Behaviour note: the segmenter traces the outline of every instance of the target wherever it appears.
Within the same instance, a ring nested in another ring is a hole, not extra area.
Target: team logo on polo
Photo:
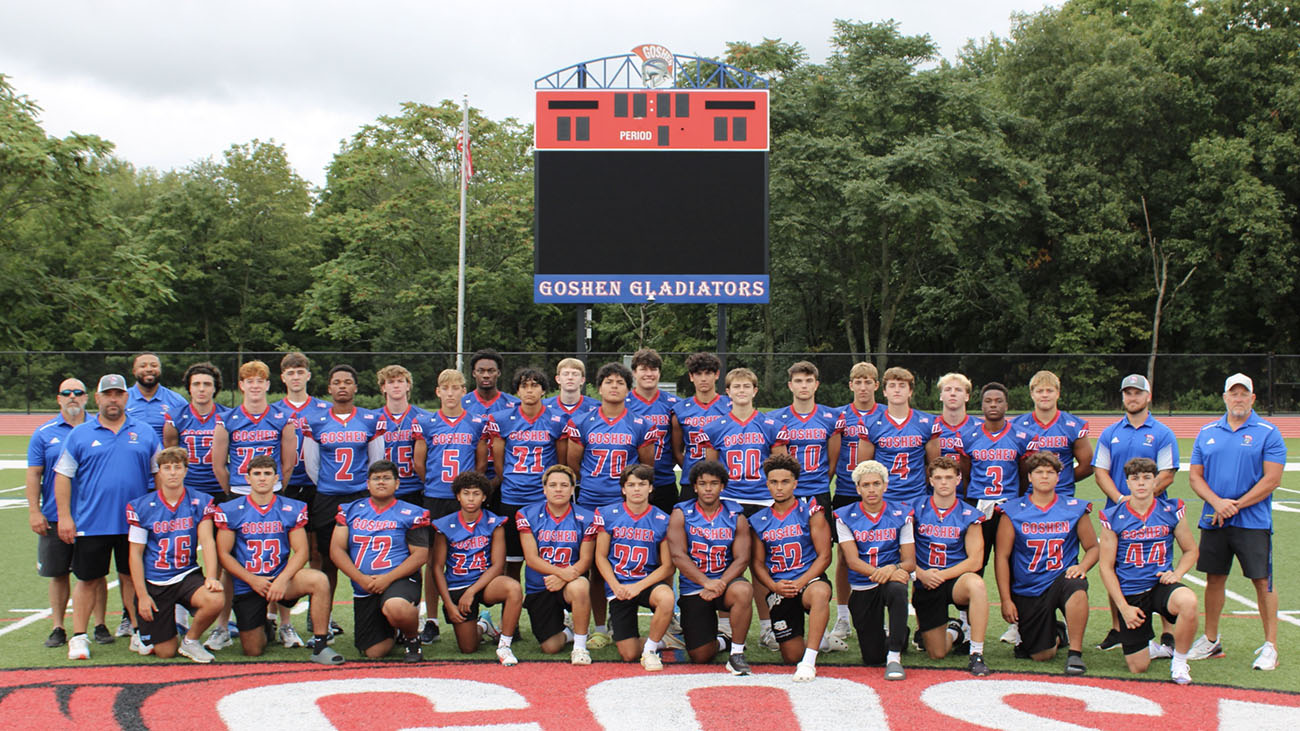
[[[663,46],[655,44],[643,44],[631,50],[642,60],[641,71],[643,83],[647,87],[671,86],[674,79],[675,65],[673,53]]]
[[[1248,434],[1243,435],[1243,439],[1242,446],[1252,446],[1252,435]]]

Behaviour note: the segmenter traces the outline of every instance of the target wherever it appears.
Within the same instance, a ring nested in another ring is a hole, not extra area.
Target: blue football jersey
[[[625,406],[633,413],[653,426],[656,433],[654,457],[654,485],[675,485],[677,480],[674,468],[675,462],[671,444],[671,416],[680,399],[673,395],[657,390],[654,399],[646,400],[634,390],[626,397]]]
[[[289,421],[295,425],[296,457],[297,463],[288,482],[289,486],[302,487],[309,487],[314,485],[307,473],[303,450],[304,442],[303,430],[307,423],[314,415],[328,411],[331,407],[331,403],[319,399],[311,398],[300,404],[294,405],[287,397],[274,403],[272,407],[278,409],[289,417]]]
[[[728,470],[729,480],[723,491],[723,498],[744,502],[768,503],[771,499],[761,465],[770,456],[772,447],[786,445],[781,425],[769,415],[756,411],[747,419],[742,421],[732,413],[705,425],[695,436],[697,443],[718,453],[718,459]]]
[[[247,495],[218,505],[213,516],[215,527],[219,530],[229,530],[235,534],[232,555],[246,570],[255,575],[274,579],[281,573],[291,552],[290,533],[296,529],[305,529],[308,524],[308,506],[303,502],[275,495],[267,506],[260,506]],[[234,592],[237,596],[253,590],[239,578],[234,578]]]
[[[646,577],[661,565],[660,544],[666,536],[669,522],[668,515],[654,505],[649,505],[639,514],[633,515],[624,502],[603,506],[595,511],[595,521],[599,530],[608,534],[610,538],[608,559],[620,584],[634,583]],[[613,590],[606,584],[606,598],[614,598]]]
[[[960,563],[968,558],[965,540],[968,527],[986,520],[983,512],[961,500],[956,500],[954,505],[943,511],[935,505],[933,496],[927,496],[913,505],[914,538],[917,567],[924,569],[945,569]]]
[[[926,445],[931,438],[937,437],[934,416],[910,408],[908,417],[897,423],[884,408],[877,419],[869,427],[866,437],[875,447],[874,459],[887,467],[889,471],[886,497],[893,503],[912,502],[926,494],[928,486],[925,467]]]
[[[42,467],[41,484],[41,512],[51,525],[58,522],[57,505],[54,493],[55,466],[63,450],[68,436],[74,428],[59,414],[43,424],[34,432],[29,442],[28,450],[27,467]]]
[[[982,424],[974,431],[966,445],[966,451],[971,460],[971,473],[965,497],[972,500],[999,500],[1017,496],[1020,492],[1020,458],[1035,448],[1032,436],[1009,422],[1004,423],[1002,430],[996,433],[989,432],[986,424]]]
[[[247,494],[250,490],[247,476],[249,464],[255,456],[268,455],[275,461],[277,474],[282,463],[281,452],[282,429],[289,423],[288,413],[270,406],[260,414],[253,415],[243,405],[224,414],[222,423],[228,434],[229,444],[227,461],[231,491],[238,494]]]
[[[796,496],[804,497],[830,492],[831,466],[829,459],[829,442],[833,435],[842,433],[845,426],[841,412],[824,406],[815,405],[807,414],[798,414],[792,406],[769,412],[768,416],[782,425],[787,448],[791,457],[797,461],[800,467],[796,490]]]
[[[1015,419],[1014,424],[1018,429],[1027,433],[1035,442],[1037,449],[1056,453],[1063,466],[1056,489],[1058,493],[1070,496],[1074,495],[1075,483],[1075,462],[1073,448],[1077,441],[1088,437],[1089,426],[1087,421],[1059,409],[1056,415],[1049,423],[1040,422],[1032,411]]]
[[[432,527],[446,538],[447,552],[444,574],[449,591],[473,585],[491,565],[493,531],[504,524],[507,518],[485,511],[481,512],[479,518],[471,524],[465,523],[459,510],[451,514],[432,521]]]
[[[840,408],[840,420],[842,424],[842,437],[840,454],[835,473],[835,493],[843,495],[856,495],[856,490],[852,477],[852,472],[861,461],[858,452],[860,440],[866,438],[869,427],[884,411],[884,406],[878,403],[874,404],[871,410],[865,412],[857,410],[852,403]]]
[[[1144,515],[1136,514],[1128,500],[1101,511],[1100,520],[1103,526],[1114,532],[1117,538],[1115,569],[1123,595],[1129,596],[1147,591],[1157,584],[1159,574],[1173,569],[1174,533],[1186,510],[1181,499],[1169,499],[1155,499]]]
[[[646,444],[653,444],[656,437],[656,431],[650,424],[626,409],[614,419],[606,418],[599,408],[568,421],[564,437],[584,447],[580,468],[577,504],[592,509],[618,501],[622,498],[619,477],[625,468],[639,461],[638,448]]]
[[[504,463],[501,467],[502,479],[499,498],[504,505],[523,506],[544,500],[541,477],[545,470],[558,462],[556,444],[562,436],[569,417],[562,412],[545,406],[531,421],[522,411],[519,406],[508,411],[496,413],[490,417],[485,431],[491,441],[504,441]]]
[[[1077,532],[1077,524],[1091,509],[1091,502],[1059,495],[1046,507],[1038,507],[1027,495],[1017,499],[1013,498],[997,506],[1014,527],[1015,537],[1010,558],[1013,594],[1039,597],[1068,568],[1077,564],[1080,544]]]
[[[323,495],[344,495],[365,490],[371,457],[370,450],[372,441],[379,445],[375,452],[382,453],[382,438],[386,431],[386,423],[380,414],[359,408],[344,417],[330,409],[309,420],[303,436],[316,444],[319,462],[317,469],[317,492]]]
[[[851,542],[856,546],[858,557],[873,567],[898,563],[901,559],[900,545],[913,542],[912,529],[912,506],[906,503],[883,502],[880,511],[874,515],[866,511],[860,501],[834,511],[836,539],[841,544]],[[848,575],[850,586],[856,590],[869,589],[878,585],[868,577],[849,568]]]
[[[547,503],[543,501],[522,508],[516,512],[516,526],[520,534],[531,534],[537,545],[539,557],[557,567],[563,568],[572,566],[579,558],[582,543],[594,540],[599,529],[594,512],[574,505],[569,505],[562,515],[556,516],[551,513]],[[545,575],[537,572],[532,567],[525,567],[525,591],[530,594],[547,590],[544,583]]]
[[[462,399],[462,406],[466,411],[475,416],[484,417],[516,406],[521,402],[518,398],[503,392],[499,391],[496,397],[489,401],[482,399],[476,389],[468,392]]]
[[[968,447],[983,424],[983,419],[966,415],[957,425],[950,425],[940,415],[936,415],[935,420],[941,455],[955,457],[968,456]]]
[[[371,498],[363,498],[340,506],[336,518],[337,525],[348,527],[348,545],[350,558],[361,573],[368,575],[383,574],[393,570],[410,556],[408,537],[409,532],[424,530],[430,525],[429,512],[423,508],[401,500],[394,500],[382,509],[376,507]],[[353,581],[354,598],[370,595]]]
[[[138,497],[128,502],[125,513],[131,543],[145,544],[143,560],[146,581],[158,585],[171,584],[198,568],[197,553],[199,547],[198,528],[200,522],[211,517],[214,510],[214,504],[211,495],[186,489],[175,505],[168,504],[160,489]]]
[[[709,403],[700,402],[696,397],[678,400],[673,412],[681,429],[683,444],[683,458],[681,466],[681,480],[683,484],[688,483],[691,468],[698,462],[705,458],[704,446],[693,439],[693,435],[701,431],[703,427],[727,415],[731,408],[730,400],[725,396],[716,394]]]
[[[674,509],[682,511],[687,552],[699,570],[709,579],[719,579],[734,560],[733,547],[739,518],[744,515],[740,504],[723,500],[712,515],[707,514],[695,499],[679,502]],[[679,591],[682,596],[698,594],[703,588],[682,574],[679,579]]]
[[[187,471],[184,480],[185,487],[214,495],[220,495],[224,492],[213,471],[211,450],[217,425],[222,423],[225,409],[216,404],[206,416],[198,414],[192,405],[165,415],[165,423],[173,426],[177,431],[179,443],[188,453]]]
[[[784,514],[778,515],[771,506],[764,507],[752,515],[749,520],[754,534],[763,545],[765,565],[774,580],[796,579],[806,571],[808,566],[818,558],[811,531],[811,515],[823,512],[820,504],[816,501],[800,498]]]
[[[477,470],[477,446],[485,437],[486,420],[465,410],[455,419],[449,419],[439,410],[421,416],[415,423],[414,428],[427,445],[424,495],[431,498],[454,499],[451,484],[460,472]]]
[[[421,496],[424,485],[414,470],[414,443],[420,436],[415,425],[420,416],[428,412],[411,405],[400,415],[393,415],[386,406],[381,408],[381,415],[385,422],[384,443],[385,458],[397,464],[399,480],[397,495],[408,500]]]
[[[562,403],[558,395],[542,399],[543,405],[558,412],[562,412],[566,420],[599,407],[601,403],[599,399],[583,394],[578,401],[570,406]]]

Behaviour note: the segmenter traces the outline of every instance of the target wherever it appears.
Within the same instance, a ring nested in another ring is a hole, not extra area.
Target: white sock
[[[657,652],[660,644],[658,641],[647,639],[644,645],[642,654],[644,655]]]
[[[594,633],[608,634],[607,625],[603,624],[599,624],[594,629]]]
[[[889,651],[887,654],[887,663],[894,663],[896,662],[901,663],[901,652],[895,651]]]
[[[971,641],[970,646],[970,654],[982,654],[984,647],[984,643],[982,642]]]
[[[969,624],[969,618],[968,613],[965,609],[959,612],[960,623],[964,626]]]
[[[815,665],[818,651],[813,649],[806,649],[803,657],[800,661],[800,664],[804,664]]]
[[[727,641],[725,637],[721,635],[716,637],[716,641],[719,651],[725,650],[727,647]]]
[[[851,617],[848,605],[846,604],[836,604],[836,612],[837,622],[842,620],[845,621],[850,621]]]
[[[957,642],[959,635],[959,631],[950,626],[946,628],[946,633],[951,643]]]
[[[1172,659],[1172,663],[1177,664],[1187,664],[1187,653],[1181,653],[1175,650]]]
[[[731,624],[729,618],[720,618],[718,622],[718,631],[723,634],[729,636],[732,634]]]
[[[481,634],[487,633],[488,629],[486,623],[480,620],[476,624]]]
[[[578,634],[574,633],[573,638],[574,650],[585,650],[587,647],[587,634]]]
[[[511,647],[514,636],[503,634],[499,636],[498,644],[498,648],[507,648]]]
[[[742,643],[733,643],[731,649],[730,654],[743,654],[746,646]]]
[[[760,630],[765,632],[771,629],[771,619],[760,619]]]
[[[1276,652],[1276,646],[1275,648],[1274,643],[1266,641],[1267,642],[1264,642],[1262,647],[1266,647],[1272,649]]]
[[[566,627],[563,631],[566,641],[570,643],[574,641],[575,636],[572,630]]]

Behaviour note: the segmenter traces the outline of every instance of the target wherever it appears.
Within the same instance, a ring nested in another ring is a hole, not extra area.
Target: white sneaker
[[[286,624],[279,627],[277,634],[279,640],[285,648],[305,647],[305,643],[292,625]]]
[[[667,632],[670,635],[680,635],[683,631],[680,622],[680,616],[675,613],[672,616]]]
[[[1149,641],[1148,649],[1149,655],[1151,659],[1167,659],[1173,657],[1173,652],[1171,648],[1156,641]]]
[[[1171,678],[1174,683],[1181,685],[1186,685],[1192,682],[1188,665],[1184,663],[1180,665],[1171,664]]]
[[[129,646],[129,650],[143,656],[147,656],[153,653],[154,647],[150,644],[143,643],[139,632],[133,632]]]
[[[1278,654],[1276,648],[1272,643],[1266,642],[1255,652],[1256,658],[1252,666],[1253,669],[1262,670],[1272,670],[1276,669],[1278,662]]]
[[[504,646],[496,648],[496,655],[500,664],[507,667],[511,667],[518,664],[518,660],[510,647]]]
[[[90,641],[87,635],[83,634],[78,634],[70,638],[68,642],[68,660],[90,660]]]
[[[773,630],[769,628],[762,630],[760,634],[760,644],[765,648],[769,650],[775,651],[779,650],[779,644],[775,638]]]
[[[179,654],[183,655],[199,663],[211,663],[216,658],[198,640],[185,637],[181,641],[178,648]]]
[[[1217,640],[1212,642],[1207,639],[1205,635],[1201,635],[1196,641],[1190,649],[1187,656],[1188,660],[1201,660],[1216,657],[1224,657],[1221,642]]]
[[[793,679],[794,682],[810,682],[816,678],[816,668],[815,664],[801,662],[797,664]]]
[[[571,664],[577,666],[586,666],[592,664],[592,659],[587,649],[575,647],[571,652]]]
[[[115,637],[129,637],[134,633],[134,629],[131,624],[129,616],[124,612],[122,619],[115,632]]]
[[[191,615],[185,607],[178,603],[174,609],[174,617],[178,632],[182,634],[188,631],[190,624]]]
[[[1019,645],[1021,640],[1018,625],[1018,623],[1012,623],[1005,632],[1001,635],[1000,640],[1002,642],[1014,645]]]
[[[646,652],[641,655],[640,661],[642,666],[645,670],[651,672],[663,670],[663,664],[658,652]]]
[[[223,626],[212,629],[206,641],[201,644],[209,650],[215,651],[223,649],[232,645],[233,641],[228,628]]]
[[[666,633],[661,641],[662,647],[675,650],[686,650],[685,645],[683,640],[678,634]]]
[[[824,635],[819,650],[821,652],[833,652],[846,651],[850,648],[845,641],[832,633]]]
[[[850,635],[852,630],[851,621],[847,618],[838,618],[830,634],[830,635],[841,640],[846,640]]]

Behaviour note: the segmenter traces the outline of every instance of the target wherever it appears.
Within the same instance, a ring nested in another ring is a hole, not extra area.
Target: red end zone
[[[677,668],[650,675],[634,665],[599,664],[582,669],[559,663],[531,663],[512,668],[461,662],[411,666],[355,664],[337,670],[293,664],[192,666],[158,665],[5,671],[0,674],[0,727],[46,731],[116,729],[329,729],[377,731],[439,727],[510,729],[691,729],[733,731],[737,728],[941,728],[1129,729],[1141,726],[1168,731],[1211,728],[1300,729],[1300,695],[1230,688],[1105,679],[1067,680],[1058,676],[1004,673],[978,680],[958,671],[912,670],[905,682],[886,683],[880,669],[826,667],[812,684],[794,684],[789,668],[765,667],[752,677],[734,678],[718,668]]]

